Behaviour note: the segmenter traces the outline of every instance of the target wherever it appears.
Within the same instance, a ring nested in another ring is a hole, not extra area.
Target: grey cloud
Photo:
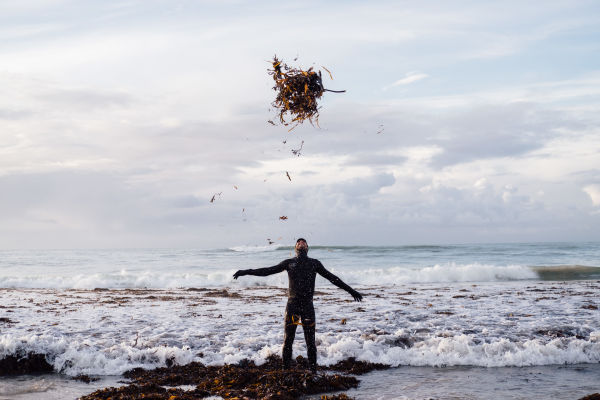
[[[586,126],[576,116],[528,103],[512,103],[508,104],[489,104],[476,107],[458,107],[452,113],[448,112],[437,115],[433,112],[411,113],[402,106],[391,107],[386,110],[375,112],[369,108],[361,110],[356,104],[343,104],[348,109],[345,113],[341,108],[331,107],[327,118],[330,122],[321,122],[321,126],[336,126],[335,130],[322,129],[321,134],[305,139],[304,154],[335,155],[351,155],[348,165],[360,165],[363,161],[371,165],[400,165],[404,161],[400,155],[390,155],[407,147],[420,146],[435,146],[444,150],[433,158],[432,166],[437,168],[482,159],[502,157],[517,157],[542,147],[549,141],[561,135],[562,128],[574,131],[583,130]],[[376,135],[378,124],[384,125],[386,131]],[[299,130],[302,138],[310,137]]]
[[[310,215],[321,215],[317,218],[322,218],[327,214],[363,213],[370,209],[371,205],[371,200],[377,197],[381,188],[393,185],[395,182],[395,177],[390,173],[381,173],[372,176],[357,178],[329,185],[317,185],[299,190],[293,189],[280,195],[283,202],[283,208],[293,209],[298,208],[298,203],[300,209],[306,209],[315,210]],[[378,214],[380,213],[375,210],[370,210]]]
[[[29,117],[34,113],[30,111],[20,110],[14,110],[4,109],[0,108],[0,119],[9,120],[18,120],[23,119]]]
[[[433,161],[434,165],[439,167],[481,159],[489,158],[518,156],[542,147],[549,140],[559,135],[557,129],[570,125],[579,125],[575,121],[568,122],[563,120],[560,115],[541,110],[530,104],[515,103],[509,105],[483,106],[463,113],[453,118],[441,120],[431,141],[444,149],[443,153],[436,156]]]
[[[194,188],[207,192],[207,198],[189,192],[193,189],[185,182],[164,187],[160,185],[148,185],[144,182],[132,182],[127,173],[89,172],[64,170],[55,172],[7,175],[0,177],[0,242],[3,248],[27,247],[31,248],[66,247],[192,246],[203,247],[216,246],[225,240],[228,230],[245,224],[245,215],[253,213],[254,223],[257,218],[270,219],[274,222],[278,222],[269,202],[259,204],[257,199],[247,199],[243,195],[235,196],[230,192],[224,194],[213,203],[209,202],[213,187],[199,180]],[[272,215],[261,214],[264,210],[270,210]],[[243,207],[249,207],[245,214],[241,212]]]
[[[77,109],[99,109],[118,106],[129,106],[134,103],[134,99],[130,94],[113,91],[103,91],[87,89],[53,89],[37,96],[40,100]]]
[[[393,174],[389,173],[382,173],[370,177],[360,178],[356,178],[340,184],[334,185],[332,190],[343,193],[351,199],[359,199],[359,198],[375,194],[383,187],[392,186],[395,182],[395,178]]]
[[[371,166],[398,166],[404,163],[407,159],[407,157],[398,155],[385,154],[373,153],[358,153],[351,156],[345,163],[345,165],[358,166],[362,165]]]

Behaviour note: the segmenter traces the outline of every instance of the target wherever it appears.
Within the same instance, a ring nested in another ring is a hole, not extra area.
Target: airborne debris
[[[346,92],[330,90],[323,87],[321,71],[313,71],[312,67],[305,71],[301,69],[291,67],[284,63],[275,56],[272,62],[273,69],[269,69],[268,73],[273,76],[275,83],[274,89],[277,93],[275,100],[272,102],[272,106],[279,110],[279,120],[285,126],[294,124],[290,130],[294,129],[297,125],[303,123],[306,119],[313,125],[313,119],[318,126],[319,110],[318,101],[325,91],[340,93]],[[323,67],[329,74],[331,78],[331,74],[327,69]]]
[[[213,203],[218,195],[219,199],[222,194],[222,192],[218,192],[220,193],[215,193],[212,197],[210,201],[210,203]]]
[[[292,149],[291,151],[294,155],[299,157],[301,155],[301,151],[303,147],[304,141],[302,141],[300,147],[301,148],[296,149]]]

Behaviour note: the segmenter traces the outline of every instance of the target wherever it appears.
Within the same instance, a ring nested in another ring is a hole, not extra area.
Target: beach
[[[457,262],[422,267],[406,271],[413,281],[420,274],[422,282],[383,282],[377,285],[357,282],[360,270],[335,268],[335,272],[364,295],[363,303],[355,303],[348,294],[326,282],[318,282],[316,296],[318,365],[327,366],[352,357],[357,360],[388,365],[390,369],[372,372],[358,377],[360,386],[345,393],[360,399],[399,398],[415,399],[434,398],[525,398],[546,397],[572,399],[600,391],[597,380],[600,358],[600,316],[598,298],[600,283],[597,279],[547,280],[528,276],[533,270],[522,264],[466,266]],[[161,287],[115,287],[119,275],[123,280],[136,273],[119,270],[110,287],[5,287],[0,289],[0,358],[42,354],[55,373],[0,378],[0,398],[30,399],[37,398],[74,398],[117,383],[121,374],[133,368],[147,369],[198,362],[210,367],[250,360],[258,366],[281,351],[283,314],[286,302],[285,275],[281,274],[265,281],[231,282],[203,286]],[[232,252],[226,262],[247,259],[258,262],[290,252],[288,248],[247,253]],[[294,345],[294,356],[307,354],[300,331]],[[48,276],[49,282],[72,282],[76,279],[63,270],[62,276]],[[81,374],[100,379],[90,384],[70,379]],[[396,264],[387,267],[389,280],[401,275]],[[154,269],[146,271],[146,276],[164,276],[168,271]],[[559,258],[556,270],[579,273],[577,268],[565,268]],[[40,278],[30,275],[11,278],[38,283]],[[482,280],[486,270],[495,270],[495,279]],[[442,271],[437,282],[427,282],[437,269]],[[326,266],[329,251],[322,249],[319,256]],[[104,271],[95,278],[107,281],[112,272]],[[385,272],[384,262],[381,255],[377,267]],[[472,269],[478,281],[465,276]],[[367,249],[370,254],[364,258],[374,258],[375,249]],[[220,277],[216,271],[211,279],[216,282]]]

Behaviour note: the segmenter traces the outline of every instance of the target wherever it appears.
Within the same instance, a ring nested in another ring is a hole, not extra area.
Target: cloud
[[[18,110],[4,109],[0,108],[0,119],[9,120],[18,120],[23,119],[32,115],[31,111]]]
[[[0,190],[0,246],[105,246],[167,245],[208,247],[309,232],[328,243],[501,240],[585,237],[598,232],[599,221],[589,215],[597,205],[600,81],[593,56],[596,43],[592,34],[595,7],[588,2],[549,2],[544,8],[514,1],[509,7],[484,3],[459,8],[442,2],[396,5],[392,2],[358,3],[340,8],[338,3],[319,4],[319,13],[314,12],[315,3],[287,4],[274,8],[267,2],[233,2],[205,2],[184,4],[132,1],[122,4],[97,2],[70,8],[71,1],[29,1],[0,8],[9,17],[0,30],[0,37],[11,38],[0,46],[2,98],[0,102]],[[299,55],[298,65],[330,68],[336,78],[331,88],[347,89],[346,94],[327,94],[321,99],[321,130],[306,124],[292,131],[265,123],[275,112],[268,107],[274,95],[266,68],[274,52],[288,61]],[[290,153],[305,141],[300,158]],[[212,205],[212,194],[224,192]]]
[[[522,103],[478,106],[452,117],[444,118],[436,124],[439,128],[432,136],[430,141],[441,147],[443,151],[433,159],[433,164],[439,167],[481,159],[500,157],[515,157],[541,148],[550,140],[560,135],[560,130],[570,126],[575,128],[580,124],[576,121],[567,121],[558,113],[551,113],[539,108],[532,104]]]
[[[73,109],[82,108],[88,110],[94,110],[109,107],[117,106],[122,107],[127,106],[131,106],[134,98],[128,93],[114,91],[83,89],[55,89],[38,95],[40,100],[54,104],[56,106],[66,106],[71,112]]]
[[[590,198],[594,206],[600,206],[600,184],[591,184],[584,187],[583,190]]]
[[[407,85],[421,80],[426,78],[430,75],[424,74],[426,73],[413,72],[409,72],[405,74],[405,77],[396,81],[390,85],[385,87],[386,90],[392,87],[399,86]]]
[[[403,155],[391,154],[387,154],[383,152],[371,152],[367,153],[357,152],[355,154],[351,155],[348,159],[344,164],[349,165],[361,165],[374,167],[375,166],[398,166],[404,163],[407,159],[407,157]]]

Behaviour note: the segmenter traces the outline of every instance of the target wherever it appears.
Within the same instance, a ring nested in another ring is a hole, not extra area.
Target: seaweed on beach
[[[273,78],[275,82],[273,89],[277,92],[276,99],[272,102],[272,106],[279,111],[279,120],[285,127],[293,123],[291,130],[306,120],[313,124],[313,120],[318,126],[319,110],[318,102],[325,91],[340,93],[345,92],[345,90],[337,91],[325,89],[322,82],[322,76],[321,71],[314,71],[312,67],[306,70],[289,66],[275,56],[272,62],[272,68],[267,71]],[[323,68],[329,73],[331,78],[331,73],[324,67]],[[271,120],[269,123],[274,124]]]
[[[581,398],[578,400],[600,400],[600,393],[595,393],[588,395]]]
[[[52,365],[47,362],[45,354],[33,353],[28,353],[26,354],[20,354],[8,355],[1,359],[0,360],[0,376],[9,375],[15,375],[37,373],[49,373],[54,371]]]
[[[81,398],[81,400],[133,399],[148,398],[159,400],[165,399],[188,399],[212,396],[219,396],[225,399],[243,398],[248,399],[270,399],[289,400],[311,395],[341,391],[357,387],[359,382],[355,377],[333,372],[316,374],[306,370],[309,362],[301,356],[297,357],[295,365],[290,369],[283,370],[281,357],[271,355],[265,364],[258,366],[251,360],[243,360],[238,363],[221,366],[207,366],[198,362],[148,370],[137,368],[123,374],[131,382],[127,387],[102,389]],[[320,370],[337,371],[341,370],[355,374],[387,367],[377,364],[372,364],[351,359]],[[323,395],[322,399],[351,399],[347,395],[343,394]],[[196,389],[184,391],[179,388],[167,388],[181,385],[194,385]]]

